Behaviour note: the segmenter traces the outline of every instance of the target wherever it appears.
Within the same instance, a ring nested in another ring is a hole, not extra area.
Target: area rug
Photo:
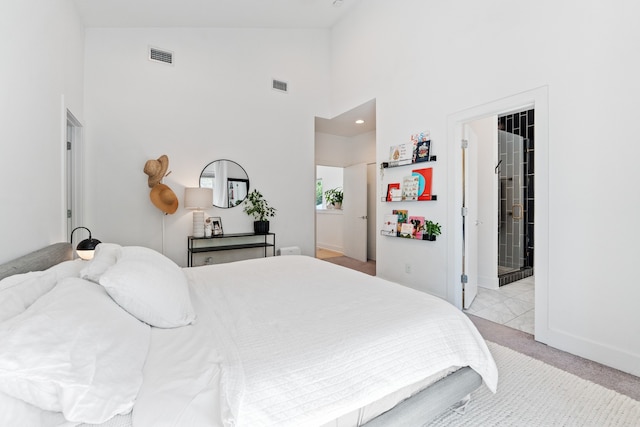
[[[463,414],[453,411],[447,411],[427,426],[431,427],[474,426],[525,426],[529,427],[546,426],[604,427],[615,426],[640,426],[640,402],[535,359],[494,343],[487,343],[496,361],[499,372],[498,392],[494,395],[483,386],[471,395],[471,399]]]

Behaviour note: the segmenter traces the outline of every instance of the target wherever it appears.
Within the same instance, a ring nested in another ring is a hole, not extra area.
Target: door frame
[[[83,153],[84,149],[83,139],[84,135],[82,124],[69,109],[64,108],[65,114],[64,120],[65,120],[63,144],[64,156],[64,176],[65,181],[64,202],[63,204],[64,208],[63,217],[65,233],[68,239],[72,230],[77,227],[83,225],[84,221],[84,157]],[[67,210],[71,209],[71,217],[67,218]],[[71,143],[71,148],[67,150],[67,143]]]
[[[536,222],[534,230],[534,239],[536,248],[535,275],[535,339],[545,343],[550,335],[548,314],[549,276],[549,240],[548,236],[549,226],[549,126],[548,87],[544,86],[450,114],[447,118],[447,144],[448,170],[447,183],[449,198],[447,208],[448,231],[447,236],[447,299],[458,308],[462,309],[462,219],[461,215],[462,197],[461,144],[464,124],[493,115],[497,115],[521,108],[534,108],[536,112],[536,143],[534,155],[536,168],[534,180],[536,192]]]

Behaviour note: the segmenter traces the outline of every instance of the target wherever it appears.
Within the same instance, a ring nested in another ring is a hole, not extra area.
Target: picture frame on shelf
[[[221,217],[210,217],[211,221],[212,232],[213,236],[218,236],[223,235],[223,230]]]

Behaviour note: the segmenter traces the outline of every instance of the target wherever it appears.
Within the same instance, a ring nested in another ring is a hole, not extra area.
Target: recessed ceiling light
[[[359,119],[354,122],[357,124],[363,124],[364,122],[364,120],[360,119]]]

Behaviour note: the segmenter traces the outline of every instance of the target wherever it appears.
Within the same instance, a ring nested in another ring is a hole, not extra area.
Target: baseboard
[[[640,377],[640,355],[636,355],[614,347],[582,338],[565,332],[549,329],[544,335],[545,338],[544,343],[550,346],[558,349],[599,363],[639,377]]]
[[[337,246],[329,244],[321,243],[317,243],[317,245],[315,245],[319,248],[328,250],[336,252],[344,253],[344,248],[342,247]]]

